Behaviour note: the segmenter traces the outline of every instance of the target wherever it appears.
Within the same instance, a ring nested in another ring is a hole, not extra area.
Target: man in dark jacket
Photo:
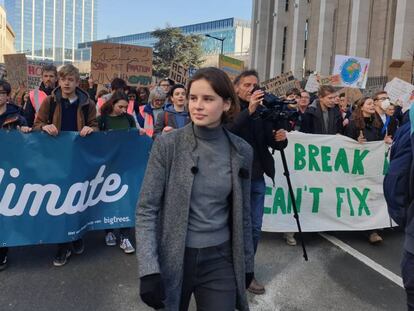
[[[394,142],[391,149],[391,160],[388,172],[384,179],[384,193],[387,203],[389,214],[401,227],[405,228],[405,238],[403,256],[401,264],[403,282],[407,295],[407,305],[409,311],[414,311],[414,208],[413,191],[412,187],[414,180],[414,168],[412,164],[414,152],[413,146],[414,140],[413,132],[414,126],[414,110],[410,108],[410,121],[399,128],[396,132]]]
[[[381,119],[382,123],[382,128],[381,132],[383,136],[391,136],[392,139],[398,127],[398,120],[393,116],[387,116],[386,111],[391,104],[390,99],[386,91],[380,91],[374,95],[373,99],[374,99],[375,108],[376,112]]]
[[[0,79],[0,129],[11,129],[22,128],[20,129],[26,128],[26,121],[21,114],[21,109],[17,106],[13,104],[9,103],[9,98],[11,91],[11,87],[9,83]],[[0,271],[5,269],[7,266],[7,261],[8,247],[0,247]]]
[[[251,215],[252,221],[254,250],[256,251],[260,236],[264,210],[265,188],[264,173],[273,180],[275,176],[275,171],[274,160],[269,150],[271,148],[279,150],[284,149],[287,145],[286,132],[283,130],[274,131],[272,122],[262,120],[256,111],[262,103],[264,92],[260,90],[252,92],[254,88],[259,82],[258,73],[252,69],[241,73],[234,81],[235,89],[240,101],[240,112],[230,124],[227,125],[228,129],[248,142],[253,147],[254,155],[251,177]],[[256,294],[264,294],[265,288],[254,279],[250,285],[249,291]]]
[[[336,92],[332,86],[322,86],[319,88],[318,95],[319,99],[314,100],[312,104],[307,109],[303,117],[301,129],[301,132],[315,134],[342,134],[343,130],[342,117],[340,110],[335,104]]]
[[[24,116],[28,124],[28,126],[32,127],[35,119],[36,114],[39,110],[42,103],[45,98],[50,95],[57,85],[57,68],[53,65],[46,65],[42,67],[42,81],[39,87],[29,92],[29,98],[24,107]]]

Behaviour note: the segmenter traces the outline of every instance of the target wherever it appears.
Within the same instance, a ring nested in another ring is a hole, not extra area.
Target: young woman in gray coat
[[[252,149],[245,141],[224,129],[223,122],[232,117],[237,111],[237,99],[231,82],[225,73],[216,68],[205,68],[199,70],[189,82],[187,94],[192,122],[185,127],[160,136],[154,143],[141,190],[137,211],[136,237],[141,299],[152,308],[178,311],[188,309],[190,298],[194,294],[198,310],[230,311],[236,309],[249,310],[245,292],[246,285],[252,281],[254,259],[251,229],[250,208],[250,177],[252,158]]]

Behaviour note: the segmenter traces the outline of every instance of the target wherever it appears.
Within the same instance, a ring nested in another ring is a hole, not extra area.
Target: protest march
[[[302,36],[297,26],[277,32],[267,47],[252,39],[252,57],[249,61],[242,53],[226,53],[229,43],[243,45],[243,33],[233,37],[192,34],[189,26],[154,31],[150,35],[158,42],[142,45],[108,39],[80,43],[79,53],[87,62],[87,71],[75,60],[75,51],[62,50],[63,60],[35,56],[36,51],[21,51],[2,55],[4,64],[0,87],[0,273],[10,281],[23,257],[34,249],[42,252],[45,246],[54,251],[47,263],[50,275],[68,272],[81,279],[81,265],[89,260],[96,261],[91,273],[102,277],[102,284],[90,283],[99,292],[99,285],[112,283],[114,293],[126,284],[105,275],[104,271],[117,271],[115,254],[102,269],[100,252],[116,248],[124,269],[133,276],[140,305],[157,310],[285,310],[271,303],[269,296],[283,291],[288,273],[304,272],[311,282],[320,271],[307,272],[304,266],[285,271],[287,253],[314,267],[315,260],[325,261],[339,281],[354,281],[350,291],[362,291],[366,284],[359,284],[358,271],[336,266],[342,258],[337,252],[342,251],[378,272],[404,292],[408,311],[414,310],[414,213],[413,188],[414,76],[406,73],[411,61],[394,57],[399,50],[394,46],[393,57],[386,64],[388,76],[377,75],[378,59],[368,53],[357,52],[361,40],[354,25],[351,30],[351,48],[332,48],[333,54],[325,58],[326,42],[308,43],[308,34],[316,25],[306,20],[304,46],[286,42]],[[254,1],[253,13],[263,10],[274,12],[264,27],[262,16],[252,22],[261,34],[282,23],[283,8],[297,22],[305,17],[302,3],[270,5]],[[365,247],[373,258],[391,244],[401,262],[397,275],[386,264],[378,264],[362,251]],[[300,279],[293,288],[298,299],[313,288]],[[212,49],[212,41],[221,52],[214,58],[202,59],[201,49]],[[328,293],[319,296],[320,310],[332,309],[333,303],[323,305],[335,294]],[[357,246],[355,250],[339,238],[351,233]],[[317,53],[313,70],[305,61],[306,53]],[[276,253],[283,246],[283,255],[263,255],[263,249],[275,248]],[[272,279],[266,273],[267,266],[276,265],[277,277]],[[315,243],[315,236],[330,242],[337,248],[330,250],[321,242]],[[379,286],[378,296],[388,300],[387,289]],[[289,300],[287,310],[301,309]],[[399,244],[389,240],[390,232],[398,237]],[[91,21],[86,19],[82,27],[90,27]],[[303,60],[293,56],[299,49]],[[326,258],[315,251],[319,246]],[[354,5],[352,15],[360,14]],[[51,52],[43,47],[42,56]],[[108,310],[96,305],[88,308]],[[191,29],[199,32],[200,23]]]

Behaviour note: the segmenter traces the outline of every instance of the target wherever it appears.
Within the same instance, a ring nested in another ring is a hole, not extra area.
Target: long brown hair
[[[100,111],[101,115],[108,115],[112,113],[113,112],[113,108],[116,103],[121,100],[126,100],[124,101],[129,102],[127,95],[122,91],[117,91],[112,95],[110,99],[101,106]]]
[[[368,99],[372,99],[369,97],[363,97],[356,102],[356,108],[352,114],[352,119],[354,120],[356,128],[359,130],[362,130],[366,128],[366,125],[362,110],[362,108],[365,103]],[[373,118],[373,126],[377,128],[381,128],[382,127],[382,123],[379,117],[375,112],[371,118]]]
[[[230,102],[230,109],[222,114],[222,122],[228,122],[232,121],[240,109],[237,96],[233,85],[226,73],[219,69],[214,67],[206,67],[198,70],[192,77],[188,82],[187,93],[187,98],[188,98],[192,83],[198,80],[202,80],[203,79],[207,81],[215,92],[224,100]]]

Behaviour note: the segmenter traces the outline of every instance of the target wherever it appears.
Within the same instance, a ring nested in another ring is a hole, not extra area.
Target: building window
[[[289,8],[289,0],[286,0],[285,3],[285,11],[288,12]]]
[[[285,69],[286,50],[287,38],[287,27],[284,27],[283,36],[282,56],[281,71],[281,73],[284,73]]]

